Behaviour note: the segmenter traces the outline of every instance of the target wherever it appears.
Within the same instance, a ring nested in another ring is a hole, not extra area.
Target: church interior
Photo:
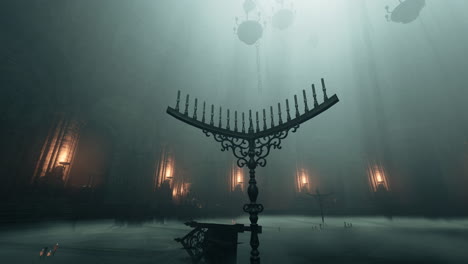
[[[461,263],[468,262],[468,158],[468,28],[468,1],[402,0],[198,0],[98,0],[7,0],[0,2],[0,120],[0,258],[10,263],[39,263],[45,259],[58,263],[267,263]]]

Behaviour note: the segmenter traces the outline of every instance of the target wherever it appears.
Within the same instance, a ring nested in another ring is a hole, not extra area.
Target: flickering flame
[[[296,189],[298,193],[309,192],[311,191],[312,184],[310,183],[311,179],[310,177],[311,177],[308,170],[304,168],[298,168],[296,171],[295,177],[295,181]]]
[[[372,191],[376,192],[380,190],[384,190],[389,191],[388,176],[383,166],[379,164],[375,165],[372,166],[370,164],[368,168],[369,183],[372,190]]]
[[[190,183],[182,183],[178,182],[177,184],[176,182],[172,190],[172,195],[173,199],[178,200],[181,198],[185,197],[190,191]]]
[[[230,185],[229,183],[230,189],[231,191],[242,190],[244,190],[244,181],[245,179],[244,174],[242,169],[237,167],[237,164],[233,164],[233,165],[230,171],[229,177]]]
[[[167,178],[171,178],[172,176],[172,168],[169,164],[166,168],[166,173],[165,177]]]
[[[243,176],[239,173],[238,172],[237,179],[237,183],[239,184],[243,182],[242,177]]]
[[[376,179],[378,183],[382,183],[383,181],[382,174],[381,176],[380,172],[377,171],[376,174]]]
[[[307,178],[304,174],[302,177],[302,182],[303,184],[307,184],[308,183]]]
[[[67,162],[68,158],[68,153],[67,149],[62,149],[62,150],[59,155],[58,160],[57,159],[58,164],[62,163]]]

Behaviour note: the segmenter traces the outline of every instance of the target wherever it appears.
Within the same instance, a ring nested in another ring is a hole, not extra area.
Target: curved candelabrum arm
[[[293,119],[289,121],[270,128],[253,134],[252,137],[257,140],[274,135],[283,131],[290,130],[292,129],[292,132],[295,132],[299,126],[301,124],[309,120],[322,113],[334,105],[339,102],[338,96],[334,95],[325,100],[324,102],[320,104],[316,107],[310,110],[309,110]]]
[[[180,112],[176,109],[168,107],[166,111],[168,114],[185,123],[198,128],[205,132],[205,131],[209,132],[213,134],[218,134],[223,135],[229,137],[245,139],[253,137],[247,133],[238,132],[228,129],[219,127],[215,127],[215,126],[198,120],[185,114]]]
[[[235,138],[219,134],[214,133],[209,131],[203,130],[203,133],[208,137],[213,134],[213,138],[218,142],[221,143],[221,151],[227,151],[231,150],[236,158],[237,160],[237,164],[240,168],[246,166],[249,147],[249,142],[245,139]]]
[[[251,133],[233,131],[226,128],[216,127],[213,125],[200,121],[181,112],[176,108],[168,107],[166,112],[170,115],[190,125],[213,134],[218,134],[223,136],[248,140],[251,139],[257,140],[274,135],[293,129],[293,133],[299,126],[299,125],[320,114],[338,102],[339,100],[337,96],[333,95],[325,100],[325,101],[316,107],[289,121],[272,127],[268,129]]]
[[[266,158],[272,149],[281,149],[281,141],[287,137],[289,131],[296,132],[300,125],[325,111],[331,107],[339,101],[337,95],[325,98],[324,102],[316,105],[313,109],[307,110],[301,115],[295,115],[297,117],[286,122],[261,131],[257,130],[256,132],[250,131],[249,133],[233,131],[227,128],[217,127],[210,123],[210,124],[197,120],[195,114],[192,118],[187,114],[180,112],[177,106],[175,108],[167,107],[167,113],[176,118],[190,125],[200,129],[208,136],[212,135],[215,140],[221,144],[221,151],[231,150],[237,159],[237,164],[240,168],[246,166],[248,162],[247,155],[248,157],[249,144],[254,144],[255,156],[255,163],[262,167],[266,166]],[[205,115],[203,111],[203,117]]]
[[[284,139],[288,136],[289,132],[295,133],[299,127],[298,125],[287,129],[255,140],[255,160],[256,164],[262,167],[265,167],[267,163],[266,158],[269,154],[272,148],[275,149],[280,149],[282,148],[281,144],[283,139]]]

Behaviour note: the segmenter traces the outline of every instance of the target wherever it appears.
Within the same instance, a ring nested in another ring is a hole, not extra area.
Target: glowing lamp
[[[66,163],[69,159],[68,155],[69,153],[68,146],[64,146],[63,149],[62,147],[59,153],[58,160],[58,164]]]
[[[169,165],[166,169],[165,179],[166,177],[166,179],[170,179],[174,178],[172,176],[172,169]]]
[[[389,191],[388,177],[386,172],[382,165],[372,165],[374,166],[369,165],[368,170],[369,180],[370,186],[373,192],[378,192],[376,191],[382,190]]]
[[[382,175],[381,175],[379,171],[377,171],[376,174],[376,179],[378,183],[382,183],[383,181]]]
[[[307,170],[303,168],[299,169],[297,169],[295,177],[295,181],[296,189],[298,193],[305,193],[310,192],[311,189],[310,178],[309,174]]]
[[[254,44],[262,37],[263,33],[263,28],[261,24],[257,21],[253,20],[249,20],[242,22],[238,27],[237,32],[238,38],[243,42],[248,45],[252,45]]]
[[[230,191],[232,192],[240,190],[244,191],[244,175],[243,170],[242,170],[239,168],[237,168],[237,164],[233,164],[231,169],[230,172],[229,177],[230,185],[229,183]]]
[[[242,176],[240,173],[237,175],[237,183],[239,184],[243,183]]]

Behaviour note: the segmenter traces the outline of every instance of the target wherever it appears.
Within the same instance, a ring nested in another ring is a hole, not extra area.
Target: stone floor
[[[293,216],[262,216],[260,221],[264,232],[260,235],[262,263],[401,263],[468,263],[468,220],[437,220],[397,218],[392,220],[381,218],[327,218],[324,230],[319,228],[320,219],[315,217]],[[111,220],[80,222],[52,222],[24,227],[1,227],[0,232],[0,263],[64,263],[68,264],[83,263],[110,263],[114,264],[125,263],[190,263],[186,253],[172,238],[184,236],[190,229],[180,222],[167,220],[163,222],[149,222],[138,225],[118,224]],[[249,233],[242,233],[240,237],[240,244],[238,250],[238,263],[248,263],[249,245]],[[58,242],[60,247],[55,256],[42,259],[38,258],[41,247],[53,245]],[[226,223],[249,223],[246,217],[236,219],[197,219],[201,222]],[[345,221],[353,224],[353,228],[344,228]]]

